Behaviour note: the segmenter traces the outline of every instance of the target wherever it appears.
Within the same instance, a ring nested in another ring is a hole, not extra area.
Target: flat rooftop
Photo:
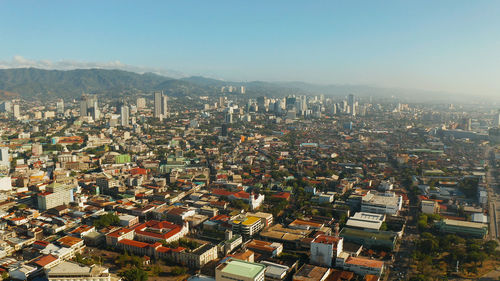
[[[227,262],[225,267],[221,270],[223,273],[227,273],[229,274],[242,276],[246,278],[254,278],[258,276],[261,272],[265,271],[266,267],[265,265],[254,263],[234,259]]]

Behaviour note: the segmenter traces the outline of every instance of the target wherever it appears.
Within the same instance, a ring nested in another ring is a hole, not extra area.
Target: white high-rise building
[[[163,118],[162,113],[162,98],[163,94],[160,92],[155,92],[154,95],[154,118],[157,118],[161,120]]]
[[[19,119],[21,115],[20,114],[20,108],[18,104],[15,104],[13,107],[13,115],[15,119]]]
[[[163,92],[155,92],[154,97],[154,116],[155,118],[159,118],[161,120],[169,115],[168,106],[168,96],[164,95]]]
[[[61,99],[59,99],[56,103],[56,105],[57,113],[61,114],[64,113],[64,101]]]
[[[10,168],[9,150],[9,148],[7,147],[0,147],[0,166],[1,166],[5,167]]]
[[[168,103],[168,96],[164,95],[162,95],[162,113],[163,117],[167,117],[169,116]]]
[[[96,121],[100,119],[100,111],[98,107],[98,102],[96,97],[93,102],[93,109],[92,114],[93,112],[92,117],[95,122]]]
[[[146,107],[146,102],[145,98],[137,98],[136,105],[138,110],[142,109]]]
[[[129,107],[125,104],[121,106],[120,114],[120,118],[121,126],[123,126],[125,127],[129,125]]]

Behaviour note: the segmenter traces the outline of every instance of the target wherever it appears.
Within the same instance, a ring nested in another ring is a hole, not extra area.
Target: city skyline
[[[337,1],[304,3],[300,2],[257,2],[250,5],[236,5],[225,1],[190,3],[154,2],[141,3],[112,1],[104,3],[93,1],[65,3],[57,1],[41,4],[34,1],[30,3],[0,2],[0,23],[10,27],[1,31],[0,68],[33,67],[56,69],[91,68],[105,68],[122,69],[137,72],[154,72],[173,77],[197,75],[231,81],[301,81],[319,84],[357,84],[481,95],[498,96],[500,85],[495,79],[498,75],[499,41],[495,35],[500,23],[496,16],[500,4],[486,1],[422,1],[411,3],[388,1],[382,5],[366,1],[345,3]]]

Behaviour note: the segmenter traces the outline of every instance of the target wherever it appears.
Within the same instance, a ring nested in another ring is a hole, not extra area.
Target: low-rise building
[[[439,205],[436,201],[428,200],[422,200],[421,203],[421,209],[422,213],[429,214],[435,214],[439,212]]]
[[[232,227],[232,232],[240,234],[246,237],[250,237],[261,231],[264,227],[263,219],[262,219],[258,217],[242,215],[238,216],[230,222]]]
[[[321,267],[308,264],[304,264],[293,276],[293,281],[321,281],[326,280],[326,279],[329,275],[331,271],[331,269],[329,268]]]
[[[366,212],[372,213],[385,214],[396,215],[402,207],[403,200],[401,195],[397,195],[391,192],[382,193],[378,193],[370,192],[362,197],[361,207],[361,211]]]
[[[237,280],[242,281],[261,281],[265,280],[265,276],[266,266],[262,264],[250,262],[234,259],[230,259],[216,266],[216,281],[233,281]]]
[[[110,274],[108,269],[95,265],[89,267],[89,266],[80,265],[72,262],[64,261],[48,270],[47,271],[47,276],[49,281],[109,281],[113,280]]]
[[[283,244],[276,242],[269,242],[254,239],[245,244],[246,248],[251,250],[254,252],[262,254],[269,257],[273,257],[278,256],[282,253],[283,249]]]
[[[478,238],[484,238],[488,232],[488,225],[483,223],[479,223],[473,222],[463,221],[448,219],[444,219],[436,224],[439,229],[442,233],[446,233],[463,235]]]

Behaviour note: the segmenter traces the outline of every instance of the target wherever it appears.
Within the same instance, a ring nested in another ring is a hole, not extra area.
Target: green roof
[[[230,260],[227,264],[222,270],[223,273],[233,274],[234,275],[243,276],[247,278],[252,278],[252,279],[259,275],[260,273],[266,269],[266,266],[261,264],[248,262],[240,260]]]
[[[344,227],[340,233],[340,236],[352,236],[359,237],[367,239],[384,240],[389,240],[389,241],[393,240],[395,234],[380,231],[378,232],[370,232],[362,230],[352,228]]]

